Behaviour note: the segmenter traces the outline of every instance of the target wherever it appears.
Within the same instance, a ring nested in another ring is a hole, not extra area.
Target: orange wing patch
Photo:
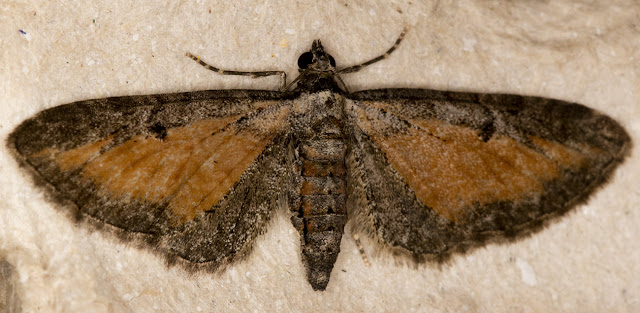
[[[285,106],[269,111],[263,112],[261,116],[252,119],[241,128],[236,124],[232,124],[241,116],[234,116],[218,119],[201,120],[185,126],[169,129],[165,138],[161,140],[152,136],[142,135],[135,136],[118,146],[99,154],[100,149],[109,142],[103,140],[60,153],[54,156],[56,163],[61,170],[82,167],[81,175],[102,187],[112,197],[129,197],[155,203],[167,202],[169,208],[177,217],[176,222],[182,223],[192,219],[200,212],[208,210],[220,200],[240,178],[245,171],[286,124],[289,108]]]
[[[489,203],[499,201],[516,201],[530,195],[541,194],[545,184],[558,176],[563,167],[580,167],[586,163],[586,158],[580,152],[565,146],[539,138],[532,138],[532,142],[547,153],[540,153],[506,136],[494,135],[487,143],[481,140],[477,131],[466,127],[453,125],[437,120],[408,120],[415,126],[403,134],[383,133],[381,121],[357,106],[356,112],[359,116],[358,124],[377,144],[395,170],[399,173],[421,202],[449,220],[456,221],[462,218],[466,209],[473,208],[475,203]]]
[[[109,136],[109,137],[71,150],[61,154],[58,149],[47,148],[33,155],[33,157],[54,158],[57,154],[57,164],[59,168],[65,171],[71,170],[79,167],[93,157],[99,154],[102,148],[107,145],[113,140],[113,136]]]

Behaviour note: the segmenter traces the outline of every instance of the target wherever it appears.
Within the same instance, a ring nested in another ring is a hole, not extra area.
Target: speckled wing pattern
[[[467,93],[412,89],[365,90],[350,95],[344,108],[349,119],[351,154],[347,162],[349,170],[350,218],[356,230],[365,232],[375,240],[417,260],[444,260],[452,254],[483,243],[491,239],[507,238],[528,233],[538,228],[550,217],[560,215],[584,200],[598,186],[603,183],[628,152],[630,139],[622,127],[610,118],[578,104],[544,98],[513,95]]]
[[[154,243],[154,249],[166,252],[174,259],[178,256],[194,263],[207,263],[210,268],[217,268],[246,252],[252,239],[263,229],[281,194],[287,176],[285,171],[288,106],[284,105],[279,92],[250,91],[211,91],[145,96],[120,97],[83,101],[60,106],[42,112],[20,125],[11,135],[9,141],[23,161],[35,170],[35,176],[53,189],[53,195],[74,210],[78,218],[90,217],[128,232],[143,234],[143,240]]]

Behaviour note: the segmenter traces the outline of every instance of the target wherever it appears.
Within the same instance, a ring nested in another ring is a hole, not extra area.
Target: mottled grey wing
[[[348,96],[346,108],[351,149],[348,160],[350,195],[349,214],[356,231],[363,231],[374,239],[418,259],[444,259],[452,253],[483,243],[492,238],[514,237],[538,229],[548,218],[561,215],[585,199],[610,176],[615,167],[622,162],[630,147],[630,138],[622,127],[612,119],[579,104],[542,98],[511,95],[463,93],[413,89],[385,89],[358,92]]]
[[[73,209],[78,218],[88,217],[116,227],[127,233],[141,233],[146,241],[153,242],[154,249],[174,257],[179,256],[191,262],[208,262],[213,269],[245,252],[251,241],[264,227],[287,181],[286,160],[289,102],[282,100],[280,92],[235,90],[231,91],[210,91],[157,95],[108,98],[76,102],[46,110],[21,124],[9,137],[9,146],[13,148],[16,158],[29,168],[36,178],[46,186],[55,199]]]

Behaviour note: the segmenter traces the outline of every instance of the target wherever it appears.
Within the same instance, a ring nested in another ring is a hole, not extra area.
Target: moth
[[[423,89],[384,89],[350,92],[340,77],[387,58],[401,43],[407,28],[385,54],[358,65],[340,68],[318,40],[298,58],[299,76],[288,85],[284,71],[247,72],[220,70],[187,53],[199,64],[220,74],[259,77],[281,75],[282,90],[213,90],[179,93],[115,97],[75,102],[48,109],[23,122],[9,136],[8,143],[18,161],[26,167],[54,199],[78,218],[119,232],[124,240],[142,243],[165,256],[170,264],[180,263],[191,269],[220,270],[249,254],[255,238],[266,231],[270,217],[278,210],[289,210],[293,227],[300,233],[302,262],[313,290],[326,290],[347,221],[354,233],[366,235],[371,243],[417,262],[448,260],[450,256],[487,243],[526,236],[584,201],[607,180],[629,152],[631,140],[621,125],[605,115],[576,103],[530,96],[443,91]]]

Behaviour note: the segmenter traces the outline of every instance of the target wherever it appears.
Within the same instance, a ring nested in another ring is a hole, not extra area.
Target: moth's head
[[[320,40],[314,40],[310,51],[304,53],[299,57],[298,62],[299,70],[302,71],[310,68],[317,71],[334,71],[336,64],[334,58],[330,55],[325,52],[321,43]]]

